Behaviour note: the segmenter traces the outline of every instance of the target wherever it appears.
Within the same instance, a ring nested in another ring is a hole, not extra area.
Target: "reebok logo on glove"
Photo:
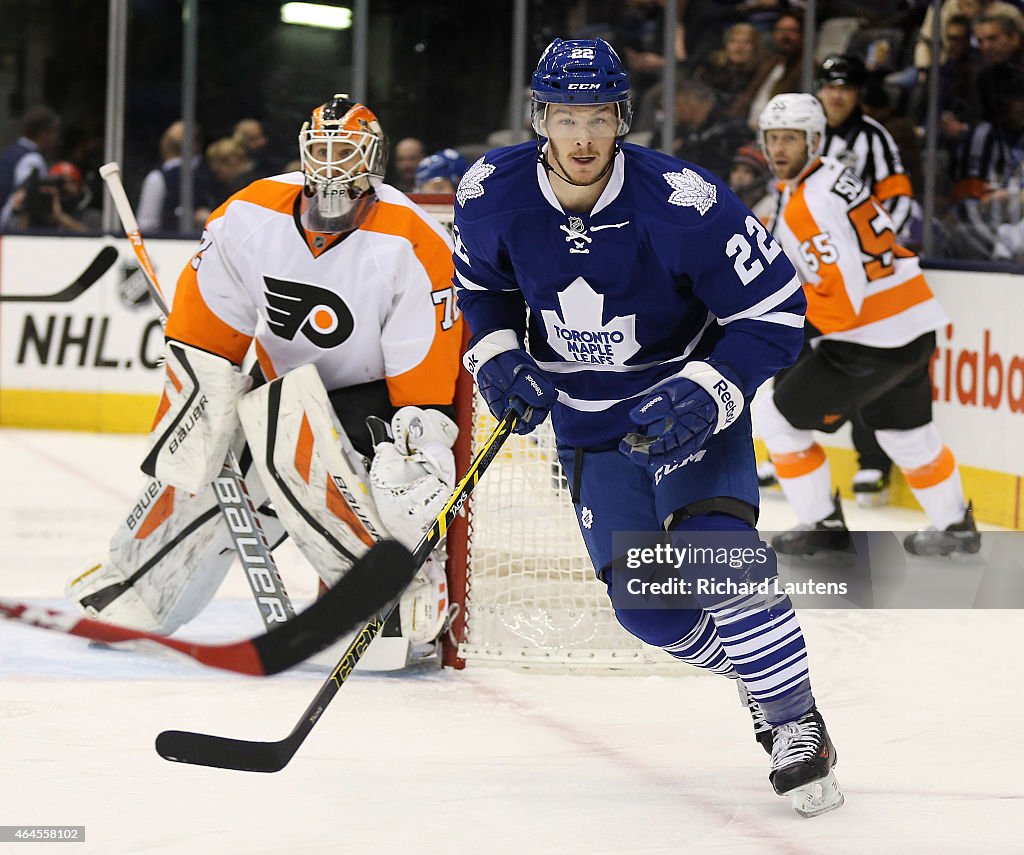
[[[737,413],[736,403],[728,389],[729,384],[724,378],[714,384],[713,387],[724,407],[725,417],[722,427],[731,424]]]
[[[656,405],[661,403],[664,400],[662,395],[656,395],[640,407],[639,413],[644,414],[651,408]]]
[[[543,397],[543,390],[534,378],[531,373],[524,373],[524,377],[526,381],[533,389],[538,396],[539,397]]]

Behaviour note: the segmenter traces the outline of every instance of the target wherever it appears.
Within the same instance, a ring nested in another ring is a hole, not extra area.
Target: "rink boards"
[[[30,237],[6,236],[0,239],[0,425],[110,432],[146,432],[150,427],[161,383],[159,357],[163,339],[157,310],[148,299],[132,252],[126,241],[106,238]],[[938,347],[931,367],[936,420],[962,466],[967,494],[973,498],[978,517],[1013,529],[1024,527],[1024,350],[1019,333],[1024,311],[1024,288],[1018,275],[929,269],[927,279],[955,323],[938,332]],[[195,241],[149,239],[146,244],[164,289],[171,292],[178,275],[194,250]],[[830,449],[836,483],[845,489],[856,466],[846,432],[819,438]],[[68,287],[81,279],[109,245],[119,253],[112,266],[76,294]],[[913,505],[913,499],[900,478],[893,486],[895,503]]]

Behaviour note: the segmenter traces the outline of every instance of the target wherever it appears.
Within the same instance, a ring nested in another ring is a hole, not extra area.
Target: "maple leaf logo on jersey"
[[[482,156],[469,169],[463,176],[456,191],[456,198],[460,206],[464,206],[467,201],[481,197],[485,191],[481,183],[495,171],[495,166],[485,162]]]
[[[593,364],[622,365],[640,349],[635,337],[635,315],[615,316],[606,325],[603,320],[604,295],[596,293],[585,279],[580,276],[558,295],[562,315],[552,310],[542,310],[541,315],[547,331],[547,340],[554,350],[567,360]]]
[[[673,190],[667,201],[671,204],[684,207],[693,207],[703,216],[717,202],[717,189],[715,185],[706,181],[694,171],[685,168],[680,172],[667,172],[662,175]]]
[[[299,331],[314,345],[326,349],[338,346],[352,335],[354,327],[353,314],[343,299],[336,293],[317,286],[264,276],[268,327],[278,337],[291,341]]]

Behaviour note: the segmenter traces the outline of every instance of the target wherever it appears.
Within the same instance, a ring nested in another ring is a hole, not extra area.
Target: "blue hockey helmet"
[[[420,161],[416,169],[415,180],[416,187],[421,189],[430,182],[439,179],[443,179],[451,183],[453,187],[457,186],[462,177],[468,169],[468,165],[461,155],[455,149],[447,148],[433,154]]]
[[[547,104],[581,105],[614,104],[618,108],[619,122],[616,136],[623,136],[628,132],[631,115],[629,77],[620,59],[612,47],[602,39],[587,39],[569,40],[555,39],[545,50],[531,79],[532,118],[535,131],[542,136],[546,136],[542,127]]]

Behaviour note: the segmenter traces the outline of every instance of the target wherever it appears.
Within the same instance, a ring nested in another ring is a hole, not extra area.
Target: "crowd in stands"
[[[666,106],[663,96],[665,14],[663,0],[623,0],[594,7],[607,10],[607,20],[590,23],[570,37],[604,37],[620,52],[634,83],[634,118],[627,142],[661,148],[710,170],[743,189],[744,199],[761,214],[769,209],[773,189],[756,142],[756,116],[773,95],[803,89],[804,4],[795,0],[750,0],[709,3],[679,2],[679,19],[671,24],[677,70],[674,102]],[[1024,261],[1024,0],[943,0],[940,10],[938,154],[928,166],[937,184],[933,254],[958,259]],[[901,227],[901,240],[916,250],[922,245],[923,151],[933,48],[931,6],[926,0],[819,2],[814,40],[815,89],[829,116],[829,154],[842,157],[873,185]],[[57,114],[42,106],[24,112],[20,138],[0,153],[0,231],[98,231],[101,191],[96,160],[71,151]],[[271,159],[262,123],[254,118],[241,118],[229,135],[204,145],[201,129],[189,149],[193,167],[194,232],[221,202],[254,179],[294,167]],[[158,161],[144,179],[137,200],[138,218],[144,233],[178,233],[184,125],[179,121],[168,126],[160,141]],[[388,180],[404,192],[432,192],[454,184],[479,152],[478,145],[430,152],[421,140],[409,136],[393,143]],[[673,139],[663,141],[664,111],[671,106]],[[838,77],[827,69],[838,61],[845,71]]]

